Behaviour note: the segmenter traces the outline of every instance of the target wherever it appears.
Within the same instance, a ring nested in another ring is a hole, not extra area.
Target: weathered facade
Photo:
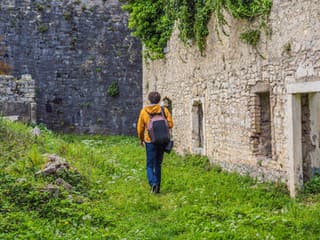
[[[298,188],[318,171],[320,166],[320,87],[320,34],[317,30],[320,26],[320,6],[317,0],[282,1],[274,0],[269,20],[272,32],[270,36],[263,35],[258,45],[257,50],[239,40],[240,32],[248,28],[247,23],[228,17],[229,27],[227,31],[229,36],[217,35],[215,30],[216,24],[213,17],[209,23],[210,34],[207,39],[207,47],[204,58],[195,47],[186,47],[178,38],[178,30],[174,31],[172,38],[169,42],[165,60],[146,62],[144,66],[143,92],[145,97],[148,91],[156,90],[171,100],[175,125],[173,134],[177,151],[181,153],[195,153],[207,155],[213,163],[218,163],[227,169],[273,181],[287,181],[291,194],[295,195]]]
[[[12,76],[0,76],[0,115],[9,118],[13,120],[18,120],[24,122],[29,122],[36,123],[36,113],[35,90],[35,83],[30,75],[24,75],[19,79],[17,79]]]
[[[116,0],[0,0],[0,60],[9,63],[13,69],[12,74],[18,78],[23,74],[30,74],[35,81],[37,110],[37,122],[46,124],[48,128],[58,131],[82,133],[123,134],[135,134],[135,124],[142,102],[142,69],[141,46],[138,40],[130,35],[127,25],[128,15],[121,8],[122,3]]]

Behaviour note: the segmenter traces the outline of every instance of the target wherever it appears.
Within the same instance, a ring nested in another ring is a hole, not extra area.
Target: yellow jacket
[[[140,140],[146,142],[151,142],[151,140],[148,133],[148,129],[147,129],[150,119],[149,114],[161,113],[161,106],[158,104],[152,104],[147,106],[146,106],[141,110],[138,121],[137,126],[137,133]],[[168,109],[164,107],[164,113],[168,123],[168,127],[171,129],[173,126],[172,116],[171,115]]]

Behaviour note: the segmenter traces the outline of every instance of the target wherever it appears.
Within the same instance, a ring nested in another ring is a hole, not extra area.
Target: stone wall
[[[0,27],[1,47],[6,50],[2,55],[2,59],[13,67],[13,75],[30,74],[36,83],[37,121],[46,124],[49,128],[59,131],[83,133],[123,134],[135,134],[135,124],[142,102],[142,76],[141,45],[136,39],[130,36],[130,32],[127,27],[127,14],[121,10],[121,3],[116,0],[14,0],[0,1]],[[111,85],[118,86],[119,92],[118,96],[109,96],[108,91]]]
[[[8,76],[0,75],[0,115],[6,117],[18,120],[25,122],[36,122],[36,117],[35,88],[35,83],[30,75],[24,75],[19,79],[17,79],[12,76]]]
[[[226,30],[229,36],[215,34],[216,24],[213,16],[209,24],[210,33],[207,39],[207,49],[203,58],[196,47],[186,47],[178,38],[178,32],[177,27],[168,45],[168,52],[165,60],[144,63],[143,93],[145,97],[148,91],[155,90],[172,100],[174,124],[173,133],[178,153],[195,152],[192,146],[192,106],[195,99],[202,99],[204,124],[204,146],[201,152],[209,157],[213,163],[219,163],[227,169],[269,180],[287,180],[288,166],[288,135],[286,109],[287,94],[286,85],[290,83],[320,81],[320,32],[314,30],[320,27],[319,15],[320,6],[317,0],[282,1],[274,0],[270,18],[271,35],[267,37],[264,33],[256,50],[239,40],[240,33],[248,28],[247,23],[226,16],[230,26]],[[262,94],[270,94],[271,156],[267,155],[263,158],[257,155],[255,151],[260,143],[256,141],[261,113],[256,106],[256,98]]]

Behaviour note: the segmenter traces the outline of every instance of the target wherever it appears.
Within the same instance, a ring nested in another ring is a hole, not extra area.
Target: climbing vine
[[[129,28],[133,29],[133,35],[141,39],[144,44],[146,50],[145,52],[149,58],[154,59],[163,57],[163,50],[167,42],[170,37],[173,27],[174,17],[169,15],[175,11],[168,11],[169,7],[164,0],[129,0],[127,4],[123,7],[130,13],[129,22]]]
[[[189,44],[196,43],[202,54],[206,47],[206,38],[209,33],[207,25],[211,16],[214,16],[223,33],[225,33],[223,26],[228,24],[223,13],[225,11],[229,12],[235,19],[246,19],[252,23],[254,19],[259,18],[259,25],[241,34],[240,39],[256,48],[256,46],[259,40],[261,29],[266,28],[267,18],[272,5],[272,0],[128,0],[123,8],[129,12],[129,26],[133,31],[134,36],[140,38],[144,44],[146,57],[153,59],[164,58],[163,48],[164,50],[173,30],[174,23],[177,22],[180,33],[179,37],[184,43]]]

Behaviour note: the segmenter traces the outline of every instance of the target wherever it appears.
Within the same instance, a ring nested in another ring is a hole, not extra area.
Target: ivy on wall
[[[129,12],[129,26],[133,31],[133,35],[141,39],[145,48],[145,56],[151,59],[156,59],[165,57],[163,51],[171,35],[175,21],[177,21],[180,32],[179,38],[185,43],[190,44],[196,43],[202,54],[206,47],[206,38],[209,33],[207,25],[211,16],[215,17],[223,33],[224,31],[223,26],[228,24],[223,14],[224,10],[228,11],[235,19],[246,19],[251,22],[254,19],[259,18],[259,24],[252,29],[247,30],[246,33],[241,34],[241,40],[255,47],[259,41],[261,28],[266,28],[267,18],[272,5],[272,0],[128,0],[123,8]]]
[[[163,50],[166,45],[168,40],[170,37],[173,28],[174,16],[170,16],[171,12],[169,9],[170,1],[168,5],[165,0],[129,0],[127,4],[122,7],[130,13],[129,20],[129,28],[133,29],[133,35],[139,38],[143,43],[146,51],[145,52],[149,58],[154,59],[163,57]]]

